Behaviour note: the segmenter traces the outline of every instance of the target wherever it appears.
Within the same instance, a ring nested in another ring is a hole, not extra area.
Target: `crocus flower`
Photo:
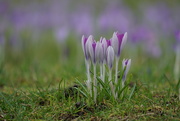
[[[118,81],[118,77],[117,79],[118,75],[118,64],[120,56],[121,51],[123,48],[127,40],[127,32],[124,34],[119,34],[118,32],[114,32],[113,35],[111,42],[113,49],[114,47],[115,58],[116,56],[116,61],[115,76],[115,82],[117,85]]]
[[[100,77],[103,82],[104,82],[103,76],[103,72],[104,58],[104,50],[103,45],[100,41],[99,46],[100,44],[99,49],[99,57],[100,71]]]
[[[118,59],[119,58],[121,51],[123,48],[127,40],[127,32],[124,34],[119,34],[118,32],[114,32],[113,35],[111,43],[115,53],[115,55]]]
[[[88,78],[86,82],[86,84],[90,93],[91,97],[92,95],[92,91],[91,90],[92,88],[90,72],[90,58],[89,60],[90,56],[89,54],[88,45],[92,42],[92,38],[93,38],[91,34],[88,38],[87,38],[83,36],[82,35],[82,39],[81,43],[82,41],[82,46],[85,58],[85,62],[87,71],[87,78]]]
[[[107,62],[107,49],[111,44],[111,40],[106,40],[106,38],[103,38],[103,40],[102,38],[100,42],[102,43],[104,56],[104,63]]]
[[[107,64],[110,70],[111,68],[112,70],[114,58],[114,50],[112,46],[109,46],[107,49]]]
[[[89,59],[88,52],[87,42],[88,38],[84,37],[84,34],[82,37],[82,42],[81,40],[82,44],[82,50],[83,48],[84,55],[87,61]],[[90,36],[89,35],[89,37],[90,37]]]
[[[94,39],[93,43],[92,41],[89,41],[88,45],[90,57],[93,64],[96,64],[99,58],[100,44],[99,40],[97,43]]]
[[[88,41],[88,45],[90,57],[94,67],[94,78],[93,82],[94,88],[93,86],[94,94],[94,102],[96,102],[97,94],[97,87],[96,72],[96,63],[97,63],[99,59],[100,47],[101,49],[100,45],[101,47],[99,40],[97,43],[95,40],[91,39],[92,40],[94,41]]]
[[[116,98],[115,89],[113,84],[112,81],[112,70],[114,59],[114,48],[113,50],[112,46],[109,46],[107,49],[107,62],[109,69],[109,83],[111,90],[112,94],[116,100]]]
[[[104,60],[104,47],[102,43],[99,43],[99,63],[102,64],[103,64]]]
[[[104,53],[100,52],[102,55],[101,54],[102,58],[100,57],[101,62],[100,63],[100,72],[101,70],[100,74],[102,74],[100,76],[102,81],[105,82],[105,63],[107,60],[107,54],[106,53],[108,45],[107,40],[105,38],[101,38],[100,41],[100,42],[102,46],[101,50],[102,48],[103,50],[103,52]]]
[[[122,64],[122,65],[124,72],[122,80],[123,85],[126,79],[126,77],[131,65],[131,59],[123,59]],[[124,71],[124,69],[125,69],[125,70]]]

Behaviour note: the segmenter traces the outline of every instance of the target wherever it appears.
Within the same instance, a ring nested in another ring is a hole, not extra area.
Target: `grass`
[[[180,120],[180,105],[176,88],[177,85],[173,78],[174,55],[167,50],[164,49],[164,52],[160,58],[152,58],[137,49],[135,50],[127,49],[131,46],[126,46],[121,58],[132,58],[132,66],[128,76],[130,84],[127,87],[132,90],[135,84],[134,92],[131,96],[131,99],[127,98],[113,102],[110,100],[105,99],[97,104],[87,102],[85,97],[75,89],[76,85],[74,86],[77,79],[81,82],[86,79],[83,53],[82,53],[80,41],[75,40],[72,38],[68,39],[67,43],[60,43],[59,45],[53,41],[49,41],[49,38],[44,37],[44,38],[35,44],[25,44],[26,47],[23,50],[16,53],[6,44],[6,54],[4,62],[0,66],[0,120],[70,120],[74,119],[87,120]]]

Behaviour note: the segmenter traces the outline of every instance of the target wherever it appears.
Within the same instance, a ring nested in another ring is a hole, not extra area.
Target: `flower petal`
[[[107,49],[107,62],[109,69],[112,69],[114,60],[114,50],[112,46],[109,46]]]

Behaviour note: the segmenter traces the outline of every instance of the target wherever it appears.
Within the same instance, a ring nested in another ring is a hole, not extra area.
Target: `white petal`
[[[126,77],[124,79],[126,78],[127,74],[129,71],[131,64],[131,59],[123,59],[122,63],[123,67],[123,71],[126,66],[126,71],[125,69],[124,73],[124,77]],[[126,65],[126,61],[127,61],[127,65]],[[126,80],[124,80],[124,81],[125,81]]]
[[[127,41],[127,32],[125,32],[124,37],[123,35],[121,46],[121,50],[122,50]]]
[[[104,60],[104,53],[103,44],[102,43],[98,44],[100,45],[99,48],[99,62],[102,64]]]
[[[126,73],[128,73],[131,65],[131,59],[129,59],[127,65],[126,69]]]
[[[96,43],[95,54],[95,60],[98,61],[99,60],[100,52],[101,46],[100,48],[101,45],[99,41]]]
[[[112,46],[109,46],[107,49],[107,63],[109,68],[111,69],[113,65],[114,59],[114,48],[113,50]]]
[[[118,55],[119,42],[118,39],[116,32],[114,32],[111,40],[111,46],[113,47],[115,55]]]
[[[87,46],[86,49],[87,47],[87,52],[90,57],[91,61],[93,61],[94,57],[94,53],[92,45],[93,41],[93,36],[91,34],[88,38],[86,46]]]

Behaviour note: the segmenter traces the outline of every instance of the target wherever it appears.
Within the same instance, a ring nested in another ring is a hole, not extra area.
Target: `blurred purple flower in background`
[[[115,4],[112,4],[108,5],[105,9],[104,7],[105,11],[104,9],[101,14],[99,16],[97,21],[98,21],[97,23],[100,30],[101,31],[107,32],[111,30],[111,31],[117,30],[115,31],[123,32],[128,31],[129,27],[130,29],[131,23],[131,19],[132,21],[131,15],[128,9],[127,9],[123,6],[118,6]]]
[[[132,8],[131,1],[128,5],[126,1],[107,1],[101,2],[101,6],[96,5],[96,1],[84,2],[80,0],[75,2],[68,0],[53,0],[51,1],[46,0],[42,1],[21,1],[15,2],[11,1],[0,1],[0,15],[1,19],[0,24],[0,34],[8,33],[8,38],[9,43],[14,43],[21,44],[23,40],[22,33],[27,32],[30,36],[30,40],[38,41],[47,31],[52,32],[57,42],[62,42],[68,39],[69,36],[73,36],[78,38],[83,35],[89,35],[93,34],[97,35],[103,34],[108,36],[110,32],[119,31],[120,33],[129,32],[130,41],[134,47],[137,44],[141,45],[141,47],[145,49],[145,52],[149,53],[154,56],[157,57],[161,55],[161,49],[159,43],[163,42],[167,42],[174,37],[174,32],[178,30],[180,25],[180,18],[179,13],[180,9],[178,5],[174,4],[170,5],[166,2],[149,2],[140,2]],[[7,38],[6,35],[3,37]]]
[[[83,9],[81,10],[79,10],[72,14],[71,22],[74,32],[80,36],[82,35],[86,35],[93,34],[93,29],[94,27],[93,24],[94,26],[93,21],[93,17],[90,12]]]

